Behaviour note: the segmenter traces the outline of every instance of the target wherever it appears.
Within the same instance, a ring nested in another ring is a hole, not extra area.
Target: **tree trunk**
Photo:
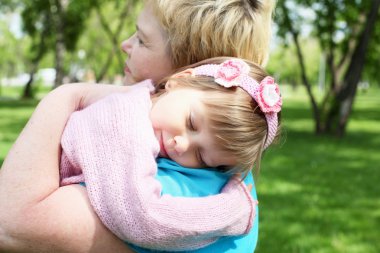
[[[298,61],[299,61],[301,69],[301,76],[303,85],[305,86],[311,102],[314,121],[315,123],[315,132],[318,134],[322,133],[323,129],[322,130],[321,123],[320,114],[317,103],[314,97],[312,92],[310,83],[307,77],[303,54],[301,48],[298,37],[298,33],[294,28],[290,19],[289,14],[288,16],[289,11],[285,5],[282,1],[279,7],[283,9],[285,24],[288,28],[291,34],[296,47]]]
[[[38,44],[38,50],[37,54],[32,60],[32,66],[30,71],[30,75],[29,79],[24,88],[21,98],[26,99],[30,99],[34,97],[33,91],[32,87],[34,79],[34,76],[38,69],[38,66],[46,51],[45,52],[46,48],[45,37],[47,32],[46,28],[41,34],[40,40]]]
[[[35,73],[37,72],[39,64],[44,54],[43,48],[44,43],[40,43],[40,48],[37,56],[33,59],[32,64],[32,66],[29,75],[30,75],[29,79],[24,88],[23,94],[22,97],[24,99],[30,99],[34,98],[34,94],[32,85],[33,85]]]
[[[295,42],[297,54],[301,69],[301,75],[303,83],[304,87],[305,86],[311,102],[313,115],[315,123],[315,130],[316,134],[320,134],[323,130],[321,126],[320,114],[317,103],[313,95],[311,88],[311,86],[306,74],[306,68],[304,63],[304,59],[298,38],[298,34],[293,31],[292,33],[294,42]]]
[[[65,52],[64,35],[64,8],[62,5],[61,0],[55,0],[54,2],[54,6],[56,6],[56,11],[53,15],[54,24],[56,32],[55,55],[55,62],[56,76],[55,80],[54,87],[55,88],[62,84],[63,82],[64,75],[63,64]]]
[[[32,85],[34,80],[34,76],[37,70],[38,64],[33,64],[29,79],[24,88],[23,92],[22,99],[30,99],[34,98],[34,93],[32,87]]]
[[[373,0],[364,28],[351,58],[350,63],[345,73],[341,87],[337,95],[334,99],[332,107],[331,107],[327,124],[332,128],[337,136],[342,137],[345,133],[348,120],[352,110],[352,107],[356,93],[357,87],[362,74],[369,42],[374,29],[380,5],[380,0]]]

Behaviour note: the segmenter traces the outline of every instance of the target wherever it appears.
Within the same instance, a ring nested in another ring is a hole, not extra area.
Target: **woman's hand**
[[[67,86],[73,86],[70,88],[76,89],[81,94],[80,96],[81,98],[79,102],[79,108],[84,108],[109,95],[113,93],[124,92],[126,92],[131,88],[127,86],[121,86],[102,84],[89,84],[77,83],[75,84],[70,84]]]

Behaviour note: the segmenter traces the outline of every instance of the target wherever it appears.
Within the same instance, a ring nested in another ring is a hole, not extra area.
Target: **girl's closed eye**
[[[206,163],[205,163],[203,159],[200,151],[198,147],[196,150],[195,148],[195,155],[197,160],[201,167],[208,167]],[[188,128],[192,131],[197,131],[194,121],[194,117],[192,112],[190,112],[188,118]]]
[[[194,121],[193,113],[191,112],[190,111],[188,118],[188,128],[192,131],[197,131],[195,126]]]

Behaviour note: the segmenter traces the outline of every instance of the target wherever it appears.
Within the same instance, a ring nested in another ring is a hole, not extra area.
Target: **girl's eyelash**
[[[193,131],[195,131],[195,128],[193,122],[191,112],[189,115],[188,121],[189,121],[188,125],[189,123],[189,129]]]
[[[201,166],[203,166],[208,167],[202,158],[201,154],[198,148],[195,152],[196,152],[196,155],[197,159]],[[193,131],[196,131],[192,118],[192,113],[190,112],[188,119],[188,121],[189,129]]]

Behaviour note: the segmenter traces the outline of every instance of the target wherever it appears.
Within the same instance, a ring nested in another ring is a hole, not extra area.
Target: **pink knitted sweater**
[[[101,220],[109,229],[121,239],[145,248],[171,251],[197,249],[212,243],[222,236],[240,235],[249,232],[255,215],[255,206],[257,202],[252,199],[248,189],[239,180],[233,179],[229,181],[220,194],[212,196],[197,198],[174,197],[169,195],[161,195],[161,184],[154,178],[157,171],[157,165],[155,159],[159,152],[159,145],[154,135],[149,116],[151,106],[150,93],[151,81],[144,81],[127,93],[113,94],[82,110],[73,113],[67,124],[61,140],[62,149],[61,166],[61,185],[85,181],[90,201]]]

